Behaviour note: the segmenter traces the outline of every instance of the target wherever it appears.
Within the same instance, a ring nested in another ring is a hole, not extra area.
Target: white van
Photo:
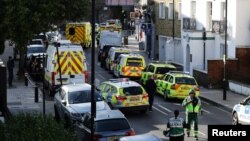
[[[110,48],[110,49],[108,53],[108,55],[106,59],[106,68],[112,72],[113,72],[114,64],[115,64],[114,61],[118,58],[120,54],[127,54],[131,53],[131,50],[127,48],[121,47],[114,47]]]
[[[49,88],[50,95],[53,96],[57,88],[59,88],[61,85],[73,83],[80,83],[87,82],[88,80],[88,75],[86,61],[85,53],[80,45],[76,45],[70,44],[70,41],[68,42],[61,40],[57,43],[53,45],[49,45],[47,51],[46,63],[45,70],[45,74],[44,78],[46,87]],[[56,54],[60,54],[59,55],[60,58],[56,58],[59,56]],[[55,46],[58,46],[58,53],[57,52],[57,47]],[[61,80],[60,77],[60,73],[61,75]],[[61,42],[62,44],[59,43]]]

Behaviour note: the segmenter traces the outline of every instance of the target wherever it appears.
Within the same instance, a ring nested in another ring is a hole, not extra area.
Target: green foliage
[[[77,140],[76,136],[73,131],[73,130],[69,129],[65,129],[63,124],[62,123],[58,123],[54,120],[52,116],[46,116],[44,117],[41,115],[19,114],[21,115],[14,116],[4,122],[6,123],[0,123],[0,137],[1,141],[73,141]]]

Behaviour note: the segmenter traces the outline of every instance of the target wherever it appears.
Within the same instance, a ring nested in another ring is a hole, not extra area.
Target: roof
[[[111,49],[116,51],[117,52],[122,51],[120,52],[125,52],[123,51],[127,52],[131,52],[131,50],[127,48],[121,47],[112,47]]]
[[[73,84],[63,85],[62,88],[63,89],[68,92],[80,91],[85,90],[91,90],[91,85],[90,85],[87,83],[80,83],[76,84]]]
[[[140,57],[138,58],[144,57],[142,55],[133,53],[129,53],[131,54],[122,54],[119,56],[124,57]]]
[[[34,44],[26,46],[29,48],[36,47],[40,47],[44,48],[44,45],[40,44]]]
[[[109,119],[125,118],[126,118],[123,113],[122,113],[118,110],[101,110],[96,112],[96,116],[95,121]]]
[[[120,141],[162,141],[160,138],[152,134],[140,134],[142,135],[128,136],[127,136],[120,138]]]
[[[115,79],[111,79],[113,80],[106,81],[103,83],[107,83],[120,88],[124,88],[133,86],[137,86],[141,87],[142,86],[138,83],[134,81],[129,81],[131,80],[127,81],[123,81]]]
[[[179,71],[181,72],[175,71],[171,71],[165,74],[170,74],[176,77],[185,77],[194,78],[194,77],[187,73],[183,72]]]
[[[151,63],[148,65],[152,65],[158,67],[165,67],[172,68],[176,68],[174,65],[166,63]]]

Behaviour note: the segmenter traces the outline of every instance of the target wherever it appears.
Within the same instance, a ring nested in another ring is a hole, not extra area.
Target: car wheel
[[[168,100],[168,95],[167,91],[165,91],[163,96],[164,98],[164,100]]]
[[[54,104],[54,109],[55,119],[56,121],[60,121],[60,117],[57,109],[55,105]]]
[[[236,112],[234,112],[232,118],[232,124],[234,125],[238,125],[239,124],[238,120],[238,116]]]
[[[139,111],[143,114],[146,114],[148,110],[146,109]]]

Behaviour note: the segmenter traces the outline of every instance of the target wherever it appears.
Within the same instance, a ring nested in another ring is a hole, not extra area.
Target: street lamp
[[[173,50],[176,50],[174,49],[175,45],[174,39],[175,35],[175,24],[174,20],[175,18],[174,17],[175,13],[174,15],[175,11],[175,0],[173,0],[173,14],[172,12],[173,16],[173,23],[172,21],[173,27],[173,34],[172,32],[173,36],[172,34],[173,42]],[[175,53],[173,53],[174,58],[173,59],[175,58],[175,54],[174,56]]]
[[[227,8],[228,1],[226,0],[225,5],[225,41],[224,52],[223,59],[224,67],[224,71],[223,86],[223,100],[226,100],[227,92],[227,84],[226,71],[226,67],[227,51],[227,12],[228,12],[227,10],[228,6]]]

